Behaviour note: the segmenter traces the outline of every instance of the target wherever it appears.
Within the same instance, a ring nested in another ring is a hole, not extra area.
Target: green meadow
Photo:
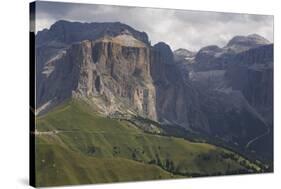
[[[246,173],[254,173],[263,171],[260,167],[235,153],[219,147],[205,143],[196,143],[180,138],[169,136],[164,136],[145,132],[129,122],[120,120],[112,119],[101,115],[83,101],[75,100],[70,100],[41,116],[37,117],[36,122],[36,186],[52,186],[82,184],[116,182],[133,181],[190,177]]]

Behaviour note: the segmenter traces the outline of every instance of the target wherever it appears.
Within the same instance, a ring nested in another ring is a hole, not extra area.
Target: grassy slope
[[[74,152],[54,143],[51,144],[43,139],[38,139],[37,151],[36,166],[36,186],[54,186],[72,184],[70,185],[79,184],[84,184],[106,182],[128,181],[135,180],[155,179],[164,178],[172,178],[173,175],[163,170],[155,165],[148,165],[127,159],[119,158],[100,158],[92,157]]]
[[[178,177],[166,171],[189,176],[193,174],[205,175],[220,174],[227,174],[239,171],[246,171],[250,168],[257,171],[258,167],[239,156],[221,148],[211,145],[203,143],[194,143],[178,138],[148,134],[124,121],[119,121],[103,117],[95,112],[85,103],[72,100],[56,108],[48,114],[38,118],[36,126],[38,132],[42,132],[58,130],[58,134],[41,134],[36,136],[36,157],[37,185],[42,186],[72,184],[96,183],[105,182],[142,180]]]

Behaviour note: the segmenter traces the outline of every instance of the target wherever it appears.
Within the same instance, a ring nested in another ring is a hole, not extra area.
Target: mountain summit
[[[95,40],[102,37],[106,35],[113,37],[122,34],[131,34],[135,38],[149,45],[148,37],[145,32],[140,32],[125,24],[118,22],[100,22],[89,23],[73,22],[61,20],[54,23],[49,29],[45,29],[37,33],[36,39],[36,43],[38,46],[55,41],[58,43],[69,44],[80,41],[85,40]]]
[[[174,57],[175,61],[191,60],[195,55],[196,53],[183,48],[180,48],[176,50],[172,53],[174,53]]]
[[[266,45],[270,44],[270,41],[269,41],[263,37],[257,34],[250,34],[252,35],[244,36],[236,36],[231,39],[227,44],[225,48],[230,49],[236,52],[241,52],[245,50],[247,50],[251,48],[254,48],[259,46]]]

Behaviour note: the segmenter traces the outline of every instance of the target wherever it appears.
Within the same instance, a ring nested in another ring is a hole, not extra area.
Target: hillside
[[[263,172],[259,166],[230,151],[211,145],[204,143],[196,143],[176,137],[158,135],[145,132],[128,122],[105,117],[100,114],[84,101],[76,99],[67,101],[47,113],[47,114],[37,117],[36,124],[36,186],[43,186],[98,183],[124,181],[145,180],[169,178],[190,177],[214,175]]]

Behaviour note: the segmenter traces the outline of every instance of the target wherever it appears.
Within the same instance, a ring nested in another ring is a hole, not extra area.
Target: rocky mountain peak
[[[196,53],[183,48],[180,48],[178,49],[173,52],[174,54],[174,58],[176,62],[187,61],[189,62],[189,60],[192,60],[196,54]]]
[[[68,45],[73,43],[85,40],[95,40],[100,38],[106,35],[113,37],[123,34],[131,35],[135,38],[141,41],[146,44],[149,44],[149,40],[147,34],[143,32],[138,31],[127,25],[119,22],[104,22],[106,23],[99,22],[85,23],[60,20],[54,23],[49,29],[45,29],[37,33],[36,38],[36,42],[37,46],[45,45],[51,42],[63,43]]]
[[[216,45],[211,45],[209,46],[208,46],[201,48],[197,54],[196,55],[195,59],[199,64],[202,63],[207,64],[205,63],[210,63],[212,59],[213,59],[220,56],[224,53],[224,50]]]
[[[195,52],[193,52],[183,48],[180,48],[174,51],[174,55],[182,56],[187,57],[191,57],[195,55]]]
[[[198,54],[203,53],[208,54],[212,54],[217,53],[222,51],[222,49],[216,45],[210,45],[205,47],[204,47],[199,50]]]
[[[156,44],[153,47],[154,51],[159,54],[160,58],[161,56],[162,58],[161,62],[165,64],[173,64],[174,60],[173,53],[169,45],[163,42],[160,42]]]
[[[236,36],[231,39],[228,43],[225,48],[231,49],[232,50],[236,52],[241,52],[247,50],[251,48],[253,48],[264,45],[270,44],[270,41],[269,41],[263,37],[257,34],[250,34],[252,35],[244,36]]]

